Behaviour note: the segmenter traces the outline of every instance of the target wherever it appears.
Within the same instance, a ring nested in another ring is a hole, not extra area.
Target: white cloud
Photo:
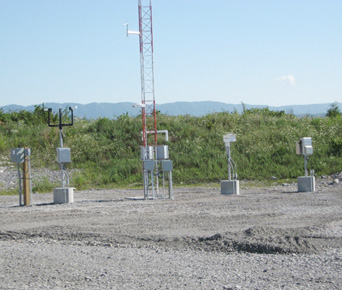
[[[293,86],[297,86],[296,85],[295,77],[291,74],[288,75],[279,77],[278,79],[277,77],[277,82],[280,83],[289,85]]]

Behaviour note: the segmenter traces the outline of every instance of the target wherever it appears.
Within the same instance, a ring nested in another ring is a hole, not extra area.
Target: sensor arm
[[[51,127],[59,127],[60,131],[64,126],[73,126],[73,120],[74,122],[73,114],[73,110],[70,106],[69,108],[70,113],[71,111],[71,122],[66,124],[63,124],[62,121],[62,109],[59,109],[59,124],[51,124],[51,116],[52,108],[49,108],[48,111],[48,126]]]
[[[61,124],[61,126],[73,126],[73,120],[74,122],[73,114],[73,110],[70,106],[69,109],[70,113],[71,111],[71,122],[67,124]]]

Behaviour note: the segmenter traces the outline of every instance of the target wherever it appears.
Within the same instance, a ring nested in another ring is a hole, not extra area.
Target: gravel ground
[[[37,185],[45,181],[47,181],[53,184],[61,184],[61,171],[57,170],[53,170],[44,168],[31,168],[32,186],[33,189],[35,185]],[[18,171],[16,167],[12,165],[8,166],[0,166],[0,190],[9,190],[19,188],[19,182]],[[75,169],[67,169],[66,171],[68,175],[69,175],[71,179],[73,175],[79,171]]]
[[[175,200],[131,200],[127,197],[142,197],[142,190],[108,190],[75,192],[73,204],[53,205],[53,194],[33,194],[31,207],[18,207],[18,196],[0,196],[0,289],[342,289],[342,185],[333,178],[330,182],[318,181],[315,193],[298,193],[295,183],[278,187],[241,189],[241,196],[224,196],[219,193],[219,188],[175,188]]]

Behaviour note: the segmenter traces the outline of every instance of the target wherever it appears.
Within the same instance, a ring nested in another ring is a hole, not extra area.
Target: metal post
[[[228,179],[230,182],[231,178],[231,162],[230,151],[230,147],[228,147],[230,146],[226,147],[228,159]]]
[[[17,163],[18,174],[19,178],[19,206],[23,206],[22,197],[22,181],[21,174],[20,165],[21,164]]]
[[[143,169],[143,176],[144,174],[143,179],[144,195],[144,199],[148,199],[148,190],[149,184],[148,186],[149,181],[148,183],[149,179],[149,174],[147,170]]]
[[[172,171],[169,171],[169,197],[170,199],[174,199],[173,193],[172,180]]]
[[[154,168],[153,171],[150,172],[151,176],[151,180],[152,194],[152,199],[155,199],[155,195],[154,180]]]
[[[61,128],[60,131],[60,147],[63,148],[64,147],[63,144],[63,133]]]
[[[159,191],[159,164],[157,160],[157,149],[155,149],[156,153],[155,151],[156,156],[155,154],[155,158],[156,162],[155,160],[154,172],[152,174],[154,175],[155,179],[155,185],[153,182],[153,186],[155,186],[155,189],[154,189],[156,193],[156,195],[158,198],[160,194]],[[152,197],[155,198],[155,195]],[[155,148],[157,148],[156,146]]]
[[[306,178],[308,175],[307,168],[307,164],[308,156],[305,155],[304,158],[304,162],[305,176]]]

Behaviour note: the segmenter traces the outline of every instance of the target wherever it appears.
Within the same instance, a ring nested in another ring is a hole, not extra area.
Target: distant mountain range
[[[55,112],[60,108],[64,109],[68,107],[78,107],[74,111],[74,115],[81,118],[94,119],[101,117],[114,118],[126,113],[131,116],[135,116],[140,114],[140,108],[137,107],[135,103],[125,102],[121,102],[119,103],[92,103],[88,104],[68,103],[46,103],[44,104],[46,108],[52,108]],[[164,114],[175,116],[178,115],[183,115],[202,116],[210,113],[221,112],[231,112],[236,111],[240,113],[243,111],[243,104],[229,104],[220,102],[208,101],[203,101],[201,102],[178,102],[163,104],[157,104],[157,110]],[[297,115],[325,115],[328,110],[331,106],[331,103],[326,103],[324,104],[292,105],[275,107],[273,106],[244,104],[246,109],[257,108],[268,108],[274,111],[283,111]],[[5,112],[25,110],[30,111],[34,111],[34,105],[30,106],[9,105],[1,107]],[[339,108],[342,112],[342,103],[335,103]]]

